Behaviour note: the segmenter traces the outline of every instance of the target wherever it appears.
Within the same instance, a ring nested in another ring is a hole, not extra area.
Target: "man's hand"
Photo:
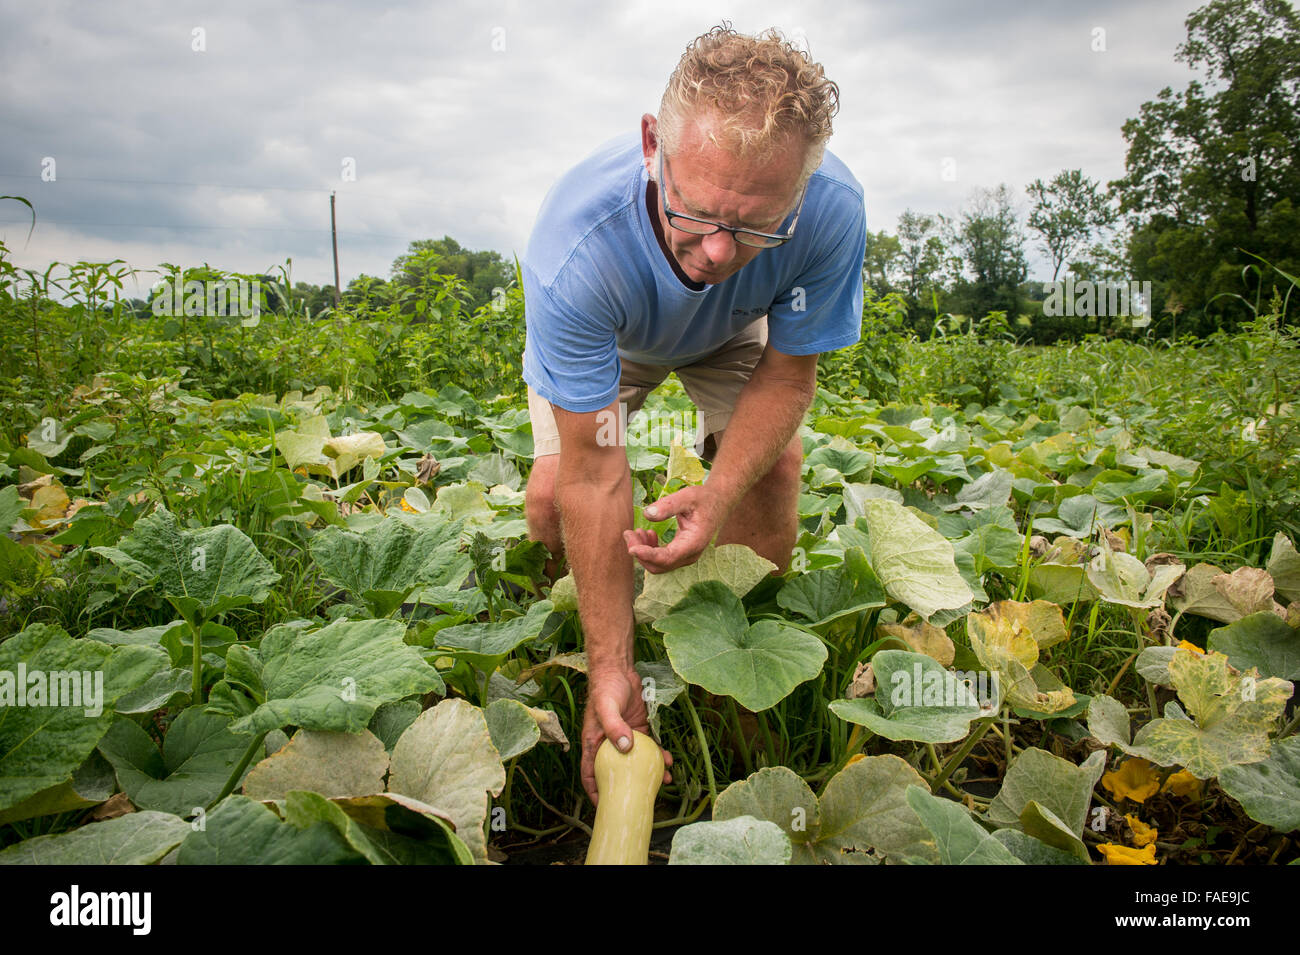
[[[677,516],[677,533],[669,544],[659,546],[657,534],[651,529],[635,529],[623,532],[629,553],[643,565],[648,572],[659,574],[693,563],[714,538],[724,524],[730,508],[707,483],[687,487],[661,498],[644,509],[644,515],[648,520],[658,521]]]
[[[599,804],[594,765],[595,754],[602,741],[607,737],[624,752],[632,745],[632,731],[637,730],[650,737],[650,732],[640,676],[633,667],[626,670],[594,671],[589,673],[589,696],[585,710],[582,737],[581,777],[584,788],[594,804]],[[665,766],[672,766],[673,760],[667,750],[662,750]],[[665,784],[671,782],[671,775],[666,768],[663,780]]]

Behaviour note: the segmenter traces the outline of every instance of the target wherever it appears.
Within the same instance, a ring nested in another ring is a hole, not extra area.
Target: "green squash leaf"
[[[864,502],[864,517],[859,520],[865,522],[871,545],[871,564],[890,598],[904,604],[928,620],[940,610],[960,608],[971,602],[974,596],[956,568],[952,544],[908,510],[895,502],[877,499]]]
[[[654,628],[664,634],[664,644],[674,669],[686,682],[703,687],[711,693],[729,696],[753,711],[765,710],[787,696],[798,684],[817,677],[828,655],[825,647],[817,637],[769,618],[750,625],[739,598],[725,584],[715,581],[694,584],[670,613],[654,621]]]
[[[205,807],[216,798],[248,747],[249,740],[230,732],[226,718],[205,712],[202,708],[192,707],[182,711],[167,729],[161,752],[149,734],[129,719],[116,721],[99,745],[100,751],[115,768],[119,784],[137,807],[188,817],[196,808]]]
[[[265,688],[265,699],[252,698],[253,710],[238,717],[229,726],[234,733],[257,734],[292,724],[307,729],[355,733],[365,728],[379,705],[416,694],[445,690],[438,673],[426,663],[418,649],[405,643],[406,624],[399,620],[339,620],[309,634],[284,625],[268,630],[259,649],[242,648],[261,669],[260,679]],[[249,698],[224,679],[214,687],[209,709],[226,714],[230,692]]]
[[[776,570],[776,566],[758,555],[750,548],[741,544],[728,544],[720,546],[709,545],[694,563],[660,574],[646,573],[643,590],[633,603],[636,623],[652,623],[667,613],[684,598],[693,584],[706,581],[720,581],[737,597],[742,597],[767,576]]]
[[[220,612],[266,600],[271,585],[279,581],[280,576],[241,530],[229,524],[199,529],[182,529],[174,516],[162,507],[137,521],[128,537],[121,541],[118,548],[94,547],[92,551],[106,557],[125,570],[148,581],[155,581],[158,592],[169,598],[188,618],[211,617]]]
[[[146,811],[130,813],[113,819],[88,824],[67,833],[40,836],[22,841],[0,852],[0,865],[54,865],[77,866],[108,865],[149,865],[157,862],[185,839],[192,832],[190,823],[174,815],[162,812]]]
[[[478,863],[486,862],[487,858],[483,827],[488,811],[488,795],[499,795],[506,781],[500,754],[493,743],[483,711],[461,699],[447,699],[421,714],[399,740],[393,751],[389,784],[390,791],[408,796],[446,812],[455,822],[457,833]]]
[[[791,861],[792,849],[789,837],[774,823],[749,816],[742,816],[726,820],[696,823],[685,826],[674,833],[668,865],[786,865]]]
[[[1267,825],[1280,832],[1289,832],[1300,828],[1300,737],[1292,736],[1273,743],[1268,759],[1247,765],[1235,765],[1224,768],[1219,777],[1219,784],[1227,793],[1239,802],[1251,818]]]

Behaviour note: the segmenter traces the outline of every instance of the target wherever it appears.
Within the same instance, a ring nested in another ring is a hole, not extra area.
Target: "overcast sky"
[[[1123,173],[1122,124],[1166,84],[1182,90],[1194,74],[1172,58],[1196,3],[1189,0],[912,0],[717,3],[710,0],[598,3],[518,2],[373,4],[354,0],[303,2],[0,2],[0,193],[26,196],[36,205],[37,228],[17,202],[0,202],[0,235],[18,266],[42,270],[51,262],[121,259],[141,270],[166,262],[259,273],[293,259],[293,279],[332,282],[328,196],[336,190],[342,284],[362,272],[383,277],[411,240],[451,235],[466,246],[522,255],[540,203],[553,180],[606,139],[637,128],[641,114],[656,111],[667,79],[689,41],[724,18],[746,33],[774,26],[801,38],[842,92],[831,148],[864,184],[869,229],[894,231],[902,210],[955,213],[977,188],[1009,183],[1026,211],[1025,184],[1075,166],[1103,182]],[[955,181],[941,175],[946,158],[955,161]],[[354,162],[355,182],[343,179],[347,160]],[[1032,271],[1045,278],[1041,254]]]

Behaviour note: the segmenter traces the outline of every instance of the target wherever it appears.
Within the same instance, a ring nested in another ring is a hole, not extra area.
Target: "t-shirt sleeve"
[[[866,249],[866,222],[863,202],[855,193],[837,184],[844,194],[836,208],[843,211],[834,216],[827,240],[813,256],[808,268],[793,282],[790,289],[773,302],[768,315],[768,340],[777,351],[790,355],[808,355],[847,347],[860,339],[864,299],[862,267]]]
[[[539,394],[553,404],[570,411],[581,413],[604,409],[618,397],[621,370],[614,325],[599,307],[578,308],[571,304],[561,288],[544,286],[525,264],[523,268],[526,334],[523,365],[523,379]]]

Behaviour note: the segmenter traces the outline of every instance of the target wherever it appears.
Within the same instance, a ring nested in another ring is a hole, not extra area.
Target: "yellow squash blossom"
[[[1132,835],[1132,840],[1135,846],[1139,848],[1154,845],[1158,835],[1157,829],[1142,822],[1136,815],[1126,814],[1125,818],[1129,825]]]
[[[1159,780],[1148,759],[1134,758],[1125,761],[1118,769],[1104,774],[1102,780],[1103,787],[1117,799],[1127,798],[1139,803],[1156,794],[1159,789]]]
[[[1096,847],[1106,860],[1106,865],[1157,865],[1155,857],[1156,848],[1153,842],[1142,849],[1138,849],[1114,844],[1103,844]]]
[[[1199,779],[1184,769],[1173,774],[1167,778],[1161,790],[1181,797],[1199,797],[1202,783]]]
[[[1205,650],[1186,640],[1182,640],[1178,645],[1177,649],[1184,649],[1189,650],[1201,655],[1205,655]]]

